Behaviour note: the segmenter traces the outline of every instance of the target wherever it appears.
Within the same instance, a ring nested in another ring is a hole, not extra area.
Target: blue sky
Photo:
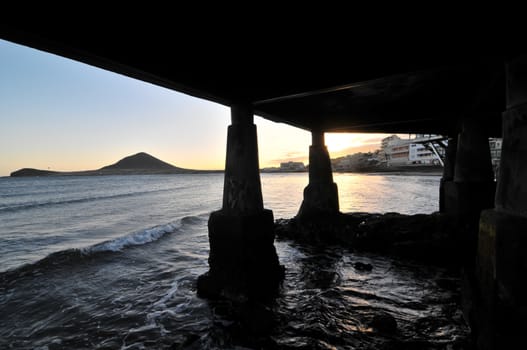
[[[54,55],[0,40],[0,176],[6,176],[13,171],[23,167],[58,170],[79,170],[96,169],[115,162],[123,157],[143,151],[179,167],[199,169],[222,169],[224,165],[227,127],[230,123],[230,113],[228,107],[196,98]],[[291,160],[307,161],[310,136],[308,132],[283,124],[274,123],[257,117],[255,121],[258,128],[261,167],[278,166],[280,161]],[[335,156],[357,150],[376,149],[382,135],[327,134],[326,138],[329,150]]]

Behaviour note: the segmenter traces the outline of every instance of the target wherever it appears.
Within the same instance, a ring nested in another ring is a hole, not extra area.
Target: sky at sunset
[[[10,172],[25,167],[62,171],[91,170],[113,163],[126,156],[140,152],[145,152],[179,167],[197,169],[224,169],[227,127],[230,123],[229,109],[225,106],[196,98],[50,54],[0,40],[0,176],[8,176]],[[307,163],[308,153],[311,138],[308,132],[283,124],[279,124],[256,117],[261,167],[279,166],[280,162],[289,160]],[[378,149],[384,134],[326,134],[326,142],[332,157]]]

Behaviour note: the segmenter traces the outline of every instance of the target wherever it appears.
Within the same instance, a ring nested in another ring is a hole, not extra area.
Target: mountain
[[[134,155],[126,157],[120,160],[114,164],[104,167],[100,169],[101,171],[108,170],[159,170],[186,171],[186,169],[179,168],[172,165],[168,163],[162,161],[144,152],[141,152]]]
[[[85,176],[96,175],[110,175],[155,174],[169,174],[190,173],[211,172],[213,171],[203,171],[180,168],[160,160],[144,152],[139,153],[126,157],[111,165],[109,165],[97,170],[80,171],[72,172],[62,172],[25,168],[15,171],[10,174],[13,177],[42,176],[56,176],[79,175]]]
[[[11,173],[10,176],[14,177],[35,176],[44,176],[57,175],[58,173],[59,172],[52,171],[35,169],[31,168],[23,168]]]

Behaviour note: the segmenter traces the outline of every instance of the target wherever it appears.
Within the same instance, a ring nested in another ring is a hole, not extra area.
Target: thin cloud
[[[305,152],[301,152],[295,151],[293,152],[289,152],[285,153],[285,157],[287,158],[291,158],[306,157],[306,156]]]

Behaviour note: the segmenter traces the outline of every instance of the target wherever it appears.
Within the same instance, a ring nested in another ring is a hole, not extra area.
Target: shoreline
[[[59,172],[50,173],[46,174],[38,173],[23,175],[8,175],[0,176],[0,178],[29,177],[59,177],[82,176],[101,176],[124,175],[174,175],[183,174],[192,175],[219,173],[224,173],[224,170],[189,170],[191,171],[177,172],[154,171],[150,172],[146,171],[124,171],[102,172],[97,171]],[[414,170],[416,171],[397,170],[392,171],[334,171],[333,174],[357,174],[373,176],[385,175],[406,176],[442,176],[442,171]],[[300,171],[261,171],[260,175],[267,174],[274,174],[309,173],[306,171],[298,172]]]
[[[364,172],[366,173],[358,172],[337,172],[340,173],[358,173],[368,175],[387,175],[408,176],[442,176],[442,171],[388,171],[381,171],[379,172]]]
[[[384,170],[362,171],[341,171],[337,170],[332,172],[334,174],[346,174],[350,173],[352,174],[375,175],[398,175],[405,176],[403,175],[416,176],[442,176],[444,170],[440,169],[423,169],[407,170],[396,169],[392,170]],[[297,173],[304,173],[308,174],[308,171],[261,171],[261,174],[274,174]]]
[[[14,172],[7,176],[11,178],[18,177],[58,177],[81,176],[100,176],[123,175],[163,175],[186,174],[200,174],[221,173],[225,172],[222,170],[195,170],[191,169],[175,170],[151,170],[145,169],[99,170],[77,171],[68,172],[66,171],[45,171],[34,169],[25,168]]]

